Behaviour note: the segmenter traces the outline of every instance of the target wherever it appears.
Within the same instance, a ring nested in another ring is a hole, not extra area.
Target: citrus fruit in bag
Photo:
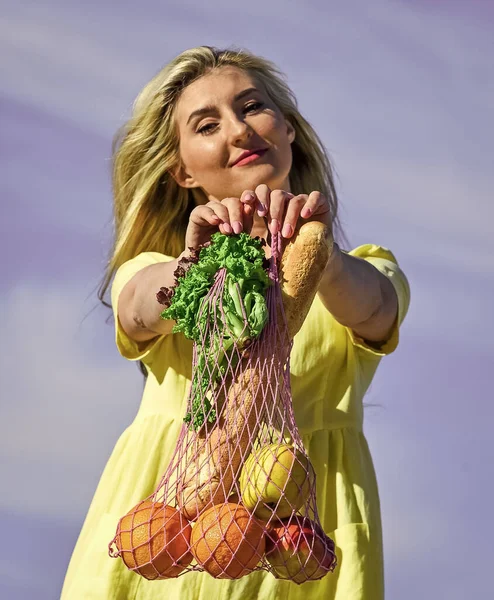
[[[189,545],[192,527],[181,513],[171,506],[165,506],[160,502],[142,501],[120,519],[115,542],[123,561],[128,568],[134,570],[147,579],[163,579],[171,577],[176,577],[192,562],[192,556],[189,550]]]
[[[230,502],[213,506],[201,514],[193,528],[191,538],[191,551],[197,562],[211,575],[216,578],[237,579],[253,571],[263,556],[265,548],[264,526],[241,505]]]

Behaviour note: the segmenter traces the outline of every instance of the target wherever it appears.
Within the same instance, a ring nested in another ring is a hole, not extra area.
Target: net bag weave
[[[334,542],[323,532],[317,512],[315,473],[304,447],[295,422],[290,385],[290,354],[295,334],[302,324],[314,296],[329,254],[324,227],[319,223],[305,223],[289,244],[281,258],[281,237],[272,235],[271,258],[265,259],[262,240],[242,234],[235,236],[212,235],[212,241],[180,264],[176,272],[176,288],[159,290],[158,300],[167,307],[163,314],[167,318],[176,318],[178,330],[184,320],[194,324],[183,333],[194,340],[192,378],[185,417],[172,459],[156,490],[121,518],[109,547],[110,557],[120,557],[128,568],[151,580],[181,576],[190,571],[205,571],[215,578],[236,579],[258,570],[268,571],[275,577],[300,583],[321,578],[334,570],[336,563]],[[188,307],[183,302],[191,299],[183,281],[192,279],[193,268],[201,292]],[[291,282],[280,276],[280,263],[282,275],[292,272]],[[242,268],[237,265],[241,253]],[[216,260],[209,260],[215,251]]]

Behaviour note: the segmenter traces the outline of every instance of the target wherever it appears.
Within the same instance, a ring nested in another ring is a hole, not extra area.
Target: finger
[[[265,184],[261,184],[255,188],[255,192],[258,202],[257,210],[260,217],[265,217],[269,211],[271,189]]]
[[[251,215],[254,211],[258,202],[255,192],[252,190],[245,190],[240,197],[240,201],[243,205],[244,209],[244,215]]]
[[[219,223],[221,220],[219,216],[213,211],[211,207],[204,205],[202,205],[195,208],[191,213],[190,217],[190,221],[197,225],[201,226],[205,226]]]
[[[191,222],[199,226],[218,225],[221,223],[221,219],[209,206],[204,205],[197,207],[191,212],[190,219]]]
[[[330,210],[329,204],[325,196],[321,192],[317,191],[312,191],[307,198],[307,201],[305,205],[302,209],[300,215],[302,218],[306,219],[310,218],[313,214],[321,214]]]
[[[297,225],[301,210],[306,204],[309,197],[305,194],[300,194],[290,199],[287,203],[286,212],[283,223],[282,231],[282,235],[284,238],[288,238],[292,237]]]
[[[222,205],[220,202],[211,202],[206,205],[196,208],[193,212],[199,209],[206,209],[212,212],[218,220],[212,224],[218,225],[219,231],[224,234],[231,234],[233,230],[231,226],[229,212],[227,207]]]
[[[254,193],[253,195],[254,199],[251,203],[242,203],[243,213],[243,227],[244,231],[250,234],[253,227],[254,221],[254,214],[255,206],[258,201]]]
[[[243,224],[244,218],[243,206],[239,198],[229,197],[231,198],[226,198],[221,201],[222,206],[226,207],[228,211],[230,224],[234,233],[238,234],[243,231],[244,223]]]
[[[268,226],[273,236],[281,230],[281,224],[283,223],[287,202],[295,196],[288,192],[281,190],[275,190],[270,193],[269,215]]]

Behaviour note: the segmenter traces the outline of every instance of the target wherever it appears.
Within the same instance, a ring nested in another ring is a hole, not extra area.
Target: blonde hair
[[[212,70],[225,66],[234,66],[247,71],[263,85],[268,95],[295,129],[295,139],[292,145],[293,160],[289,178],[292,193],[297,194],[318,190],[328,198],[333,218],[333,225],[336,235],[343,235],[338,216],[338,202],[333,179],[333,170],[324,146],[312,127],[300,114],[294,94],[284,80],[284,76],[272,62],[243,50],[230,49],[220,50],[213,47],[202,46],[184,51],[163,68],[144,88],[135,101],[131,118],[116,134],[113,145],[114,240],[106,270],[98,291],[99,301],[108,306],[104,298],[113,276],[120,265],[144,251],[154,251],[176,257],[184,250],[186,230],[190,213],[196,204],[192,191],[179,186],[171,175],[180,163],[179,149],[174,118],[175,107],[183,89],[194,81]]]

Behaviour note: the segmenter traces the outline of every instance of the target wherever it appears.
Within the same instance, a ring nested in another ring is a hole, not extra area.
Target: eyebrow
[[[187,126],[193,118],[197,116],[200,116],[214,112],[217,108],[213,105],[209,105],[203,107],[196,110],[191,113],[188,119]],[[234,97],[234,103],[246,96],[253,92],[260,92],[256,87],[251,87],[245,90],[244,90],[238,94]]]

